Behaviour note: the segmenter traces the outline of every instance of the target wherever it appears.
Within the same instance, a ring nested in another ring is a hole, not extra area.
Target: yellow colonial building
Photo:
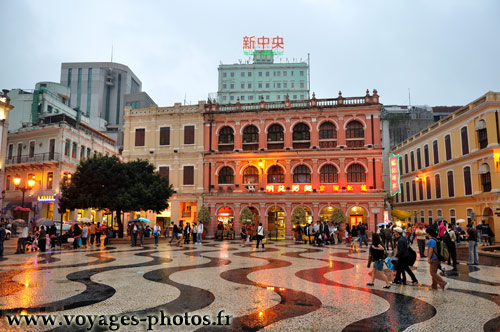
[[[496,215],[500,210],[500,124],[499,120],[500,102],[500,93],[491,91],[394,147],[391,152],[399,156],[400,192],[392,198],[394,208],[416,213],[412,221],[428,224],[440,216],[451,222],[461,219],[466,221],[461,225],[464,229],[467,222],[473,221],[476,225],[485,219],[495,233],[495,240],[500,242],[500,217]]]
[[[203,137],[203,114],[205,102],[201,101],[196,105],[182,105],[178,102],[171,107],[159,107],[155,105],[145,109],[133,109],[125,106],[124,125],[124,149],[122,154],[125,161],[139,159],[146,159],[155,165],[161,176],[167,177],[173,186],[174,194],[169,201],[169,208],[158,215],[150,211],[144,211],[140,214],[163,228],[172,221],[177,222],[181,220],[191,223],[196,220],[198,210],[202,205],[203,183],[203,154],[204,150]]]

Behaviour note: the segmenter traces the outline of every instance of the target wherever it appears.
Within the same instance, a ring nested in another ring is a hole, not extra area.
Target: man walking
[[[368,248],[368,243],[366,231],[366,228],[364,224],[360,224],[358,228],[359,240],[360,248],[362,247],[362,243],[366,243],[365,244]]]
[[[394,250],[393,239],[391,227],[391,225],[388,225],[385,229],[384,231],[385,235],[385,246],[386,250],[389,250],[389,246],[390,244],[391,250]]]
[[[177,225],[173,222],[171,222],[171,224],[173,228],[173,230],[171,238],[169,242],[169,244],[171,244],[175,236],[176,241],[177,240],[179,240],[179,234],[178,236],[179,230],[179,229]]]
[[[409,266],[409,258],[410,256],[406,239],[402,236],[403,230],[399,227],[394,228],[394,229],[394,236],[397,242],[397,248],[396,252],[397,262],[397,271],[396,276],[393,283],[406,285],[406,275],[405,271],[408,273],[412,280],[412,284],[415,285],[419,283]]]
[[[196,232],[197,237],[196,242],[200,244],[202,244],[202,237],[204,229],[204,227],[203,223],[199,222],[199,223],[197,227],[197,234]]]
[[[97,228],[95,224],[93,223],[92,222],[89,228],[90,236],[90,245],[93,245],[96,235],[96,228]]]
[[[0,257],[3,257],[4,247],[4,241],[6,236],[6,232],[4,226],[4,224],[0,224]]]
[[[426,236],[426,232],[422,224],[420,224],[415,232],[417,238],[417,242],[419,250],[419,253],[421,258],[425,258],[425,246]]]
[[[478,243],[478,238],[476,229],[473,228],[473,224],[471,223],[467,225],[467,231],[466,236],[468,240],[469,255],[468,264],[469,265],[478,265],[478,249],[477,251]]]
[[[28,233],[28,227],[21,227],[20,235],[18,239],[17,246],[16,254],[25,253],[26,241],[27,241]]]

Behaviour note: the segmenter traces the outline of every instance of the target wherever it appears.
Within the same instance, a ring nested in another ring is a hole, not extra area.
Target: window
[[[230,85],[230,89],[234,89],[234,85],[235,87],[234,83],[231,83]]]
[[[456,223],[456,210],[454,209],[450,209],[450,222],[452,225]]]
[[[160,166],[159,168],[159,172],[160,178],[167,178],[165,179],[169,180],[169,167],[167,166]]]
[[[433,142],[433,159],[434,165],[438,164],[439,162],[439,155],[438,146],[438,142],[439,141],[435,140]]]
[[[441,191],[440,182],[440,178],[439,174],[436,174],[435,177],[435,185],[436,199],[442,198],[441,197]]]
[[[413,173],[415,170],[415,164],[414,151],[411,151],[410,154],[411,170]]]
[[[244,90],[245,85],[246,84],[242,83],[240,85],[242,90],[243,88]]]
[[[219,151],[232,151],[234,147],[234,132],[232,128],[228,126],[226,126],[220,129],[218,141],[219,147]]]
[[[251,94],[249,97],[248,95],[248,100],[253,100],[254,98],[253,94],[252,96]]]
[[[85,157],[85,146],[81,146],[80,151],[80,160],[83,160]]]
[[[248,89],[251,89],[252,88],[252,84],[250,83],[248,83],[247,86]]]
[[[305,83],[302,81],[300,81],[300,88],[305,88]]]
[[[170,127],[160,127],[160,140],[159,144],[162,145],[170,145]]]
[[[8,159],[12,159],[13,155],[13,144],[9,144],[8,149]]]
[[[185,126],[184,127],[184,144],[194,144],[195,142],[195,126],[193,125],[187,125]]]
[[[422,169],[421,154],[421,149],[419,148],[417,148],[416,153],[417,163],[417,167],[418,169]]]
[[[232,168],[225,166],[219,171],[218,180],[218,184],[233,184],[234,182],[234,173],[232,169]]]
[[[284,140],[284,134],[282,126],[278,124],[273,124],[273,125],[269,127],[268,131],[267,140],[269,142],[283,142]]]
[[[401,187],[400,196],[401,194],[401,202],[403,203],[405,200],[405,193],[404,195],[405,191],[404,191],[405,189],[403,184]]]
[[[407,202],[410,202],[411,201],[410,190],[410,186],[409,182],[406,182],[406,192]]]
[[[284,89],[288,88],[288,83],[286,82],[283,83],[283,88],[286,88]]]
[[[135,131],[135,146],[145,146],[145,129],[143,128],[137,128]]]
[[[23,144],[22,143],[18,143],[17,146],[17,163],[21,163],[22,151]],[[68,157],[69,155],[69,145],[68,147]]]
[[[270,76],[268,71],[267,73],[266,71],[266,77],[269,77]]]
[[[32,158],[34,157],[35,151],[35,141],[30,141],[29,152],[29,157]]]
[[[227,84],[225,83],[223,83],[223,89],[226,89],[227,88]]]
[[[241,101],[244,101],[245,100],[245,96],[243,94],[240,98]]]
[[[454,179],[452,170],[447,172],[448,191],[448,197],[454,197]]]
[[[431,198],[432,193],[431,195],[432,188],[430,176],[427,176],[426,179],[426,184],[427,198],[429,201],[432,197]]]
[[[248,77],[252,77],[252,72],[248,72],[247,75]]]
[[[304,71],[300,71],[300,76],[304,76]]]
[[[183,169],[183,185],[194,185],[194,166],[184,166]]]
[[[471,171],[469,166],[465,166],[463,170],[464,182],[465,190],[464,188],[465,195],[471,195],[472,193]]]
[[[472,221],[472,217],[473,209],[469,208],[466,211],[467,220],[467,224],[470,224]]]
[[[295,168],[293,174],[293,182],[296,183],[311,183],[311,178],[310,169],[305,165],[300,165],[296,167]]]
[[[283,74],[283,76],[287,76],[287,71],[284,71]]]
[[[233,101],[234,101],[234,96],[230,96],[230,100]]]
[[[283,168],[277,165],[274,165],[270,167],[268,171],[267,182],[270,183],[284,183],[284,173]]]
[[[53,172],[49,172],[47,175],[47,182],[46,189],[52,189],[53,187]]]
[[[265,99],[267,100],[270,100],[270,96],[268,95],[267,94]]]
[[[415,180],[412,180],[412,200],[415,201],[417,200],[416,183]]]
[[[437,209],[437,215],[438,217],[442,217],[442,210],[441,209]]]
[[[279,90],[281,88],[281,84],[279,81],[277,84],[276,82],[276,86]]]
[[[260,82],[259,81],[258,86],[259,89],[262,88],[262,83]]]
[[[401,176],[403,173],[403,165],[402,158],[400,155],[399,160],[399,170]]]
[[[422,223],[422,225],[425,221],[425,217],[424,212],[425,214],[424,210],[421,210],[420,213],[420,223]]]
[[[261,77],[262,77],[262,72],[258,72],[258,76]]]
[[[433,212],[432,210],[428,210],[428,223],[430,226],[433,222],[433,218],[432,216]]]
[[[270,83],[266,83],[266,88],[270,88]],[[268,98],[267,97],[267,99],[268,99]]]
[[[8,191],[10,190],[11,181],[11,177],[12,176],[8,175],[6,177],[6,182],[5,187],[7,192]]]
[[[73,142],[72,147],[72,158],[75,158],[76,160],[77,156],[77,143],[75,142]]]
[[[338,183],[338,172],[336,167],[330,164],[327,164],[322,167],[320,171],[320,183]]]
[[[428,145],[424,145],[424,165],[425,167],[429,167],[430,166],[429,153],[429,147]]]
[[[355,183],[364,182],[366,181],[366,177],[365,170],[363,166],[359,164],[354,164],[350,165],[347,171],[347,182],[350,183]]]
[[[245,77],[245,72],[242,72],[240,73],[241,77]]]
[[[258,184],[259,182],[259,172],[257,168],[253,166],[246,167],[243,173],[243,184],[252,185]]]
[[[423,179],[422,179],[418,181],[419,193],[419,199],[420,201],[424,200],[424,194],[423,183]]]
[[[408,160],[408,156],[409,155],[405,154],[405,173],[409,173],[409,167]]]
[[[234,72],[231,72],[230,75],[230,77],[234,77]]]
[[[243,134],[243,150],[258,150],[259,135],[258,127],[251,125],[244,127]]]
[[[320,148],[326,148],[335,147],[337,143],[337,133],[335,125],[331,122],[324,122],[324,123],[320,125],[319,132]]]
[[[89,148],[87,148],[87,159],[89,159],[91,155],[91,149]]]
[[[65,143],[65,148],[64,152],[65,156],[69,156],[70,154],[70,144],[71,144],[69,140],[66,140]]]
[[[468,131],[467,127],[462,127],[461,130],[462,149],[462,154],[465,155],[469,154],[469,148],[468,135]]]
[[[445,138],[445,147],[446,159],[447,161],[452,159],[451,141],[451,139],[450,135],[446,135]]]
[[[224,102],[225,101],[227,100],[227,96],[224,95],[222,98]]]
[[[293,129],[293,141],[301,141],[310,140],[310,135],[309,128],[307,125],[303,123],[298,123],[300,124],[295,125]]]
[[[491,176],[489,171],[481,175],[481,181],[483,189],[483,192],[490,192],[491,190]]]
[[[478,137],[479,145],[480,149],[486,148],[488,144],[487,130],[486,127],[485,128],[478,130]]]
[[[346,143],[348,147],[360,147],[364,146],[364,129],[362,124],[358,121],[353,121],[349,122],[346,128]]]
[[[223,77],[227,77],[227,73],[225,71],[223,74]]]

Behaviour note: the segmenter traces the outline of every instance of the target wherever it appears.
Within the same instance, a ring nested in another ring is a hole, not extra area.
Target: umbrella
[[[150,223],[150,220],[145,218],[141,218],[143,217],[139,218],[138,219],[138,220],[146,223]]]
[[[50,227],[50,226],[54,225],[54,221],[50,220],[52,219],[44,218],[40,218],[34,222],[37,227],[42,226],[42,225]]]
[[[84,217],[77,219],[81,222],[86,223],[90,223],[94,222],[89,218]]]
[[[467,221],[463,219],[459,219],[455,222],[458,223],[466,222]]]
[[[128,221],[128,223],[140,221],[139,219],[132,219]]]
[[[16,219],[11,222],[17,226],[22,227],[28,227],[28,223],[25,220],[21,219]]]
[[[386,222],[382,222],[376,225],[379,227],[383,226],[387,226],[387,223]]]
[[[69,221],[64,221],[65,224],[73,225],[77,224],[80,225],[83,223],[80,221],[75,220],[71,220]]]

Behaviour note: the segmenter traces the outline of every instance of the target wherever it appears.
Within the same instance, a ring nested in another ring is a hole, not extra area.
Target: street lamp
[[[21,207],[25,208],[24,207],[25,192],[32,189],[33,188],[35,184],[35,180],[32,178],[28,179],[27,183],[27,187],[25,184],[22,188],[21,186],[20,188],[21,180],[20,176],[16,175],[13,180],[14,186],[15,184],[16,189],[21,190],[22,194],[22,202]]]

